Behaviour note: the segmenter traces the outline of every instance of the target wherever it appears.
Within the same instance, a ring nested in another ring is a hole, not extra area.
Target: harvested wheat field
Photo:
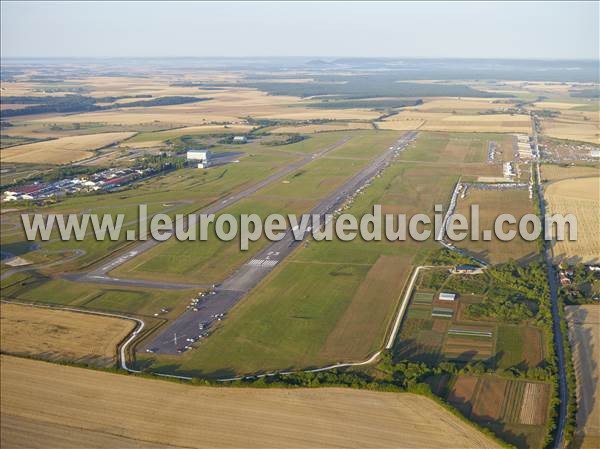
[[[378,122],[379,128],[399,129],[400,126],[413,126],[407,129],[418,129],[428,131],[467,132],[521,133],[529,133],[531,129],[529,117],[525,115],[495,114],[456,114],[445,112],[437,112],[423,111],[416,109],[410,109],[390,117],[382,122]]]
[[[590,113],[577,117],[576,116],[565,119],[561,118],[553,119],[544,119],[542,122],[542,133],[548,136],[560,139],[588,142],[596,145],[600,144],[600,115],[597,113]]]
[[[473,98],[441,97],[439,98],[426,99],[423,104],[417,107],[418,111],[439,112],[466,112],[472,114],[490,110],[499,111],[511,106],[510,102],[505,99],[493,98]]]
[[[166,446],[255,448],[259,447],[302,448],[345,447],[376,448],[499,448],[499,445],[427,398],[411,394],[388,393],[336,388],[302,389],[269,389],[198,387],[89,370],[6,356],[1,358],[1,387],[2,447],[99,447],[101,440],[118,439],[110,445],[128,447],[135,441],[141,447]]]
[[[548,203],[548,214],[574,214],[577,219],[577,241],[559,241],[553,242],[553,255],[556,260],[564,259],[579,262],[597,262],[600,258],[600,239],[598,239],[598,229],[600,229],[600,177],[592,177],[588,178],[568,179],[550,184],[545,190],[545,196]]]
[[[65,137],[47,141],[21,145],[2,150],[0,154],[0,161],[4,163],[11,162],[34,163],[62,164],[81,160],[93,156],[93,151],[115,143],[130,137],[136,133],[130,132],[114,132],[110,133],[91,134],[79,136]]]
[[[572,178],[600,176],[600,166],[570,166],[551,164],[545,164],[541,166],[542,180],[553,181]]]
[[[479,206],[480,229],[493,230],[495,221],[498,215],[505,213],[513,215],[519,221],[524,215],[534,213],[533,203],[529,199],[527,190],[482,190],[470,187],[467,191],[465,198],[460,198],[457,202],[456,213],[461,214],[471,220],[472,206]],[[481,234],[478,241],[468,238],[455,242],[455,245],[494,264],[506,262],[512,259],[526,261],[536,257],[537,247],[535,242],[525,240],[519,235],[509,241],[502,241],[493,234],[491,240],[484,241]]]
[[[599,355],[600,341],[600,305],[584,305],[582,306],[567,306],[566,310],[569,329],[569,337],[573,350],[573,361],[575,368],[577,380],[577,397],[578,403],[577,418],[577,437],[583,440],[583,447],[598,447],[600,443],[600,384],[598,380],[600,376],[600,359]]]
[[[1,350],[7,353],[38,357],[58,361],[73,361],[100,366],[110,366],[115,362],[117,345],[134,329],[134,323],[128,320],[82,313],[21,305],[3,303],[0,307],[1,341]]]
[[[411,130],[416,130],[420,128],[425,122],[425,120],[411,119],[404,120],[384,121],[374,122],[379,129],[392,130],[402,131]]]

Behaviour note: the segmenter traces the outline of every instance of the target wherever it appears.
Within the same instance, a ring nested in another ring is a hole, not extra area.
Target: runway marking
[[[278,262],[277,260],[257,259],[253,259],[248,262],[248,265],[254,266],[271,267],[275,266]]]

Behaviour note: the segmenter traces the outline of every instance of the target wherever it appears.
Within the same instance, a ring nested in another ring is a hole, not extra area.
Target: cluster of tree
[[[591,88],[593,89],[571,90],[569,94],[573,97],[594,98],[600,98],[600,90],[595,88]]]
[[[241,86],[259,89],[275,95],[289,95],[303,97],[327,96],[342,99],[355,99],[379,97],[421,97],[444,96],[473,97],[488,97],[489,93],[475,89],[465,85],[453,84],[420,83],[408,82],[399,82],[399,73],[375,73],[366,75],[328,75],[316,76],[314,82],[307,83],[256,81],[241,82]],[[499,94],[497,95],[509,97],[511,95]]]
[[[472,275],[455,275],[450,277],[445,285],[445,288],[458,293],[469,294],[483,294],[487,291],[489,283],[489,276],[483,272],[482,274]]]
[[[46,96],[42,97],[30,96],[9,96],[3,98],[3,103],[12,104],[31,105],[24,108],[18,109],[6,109],[1,112],[4,117],[27,115],[46,113],[63,113],[86,112],[119,108],[161,106],[181,104],[208,100],[210,98],[205,98],[186,96],[169,96],[118,104],[112,104],[101,106],[101,103],[113,102],[119,99],[126,98],[147,98],[151,96],[130,96],[97,98],[76,94],[70,94],[62,96]]]
[[[536,115],[540,117],[551,118],[557,117],[561,114],[560,113],[559,111],[544,109],[542,110],[536,110]]]
[[[231,144],[236,143],[234,139],[237,136],[231,135],[233,134],[230,134],[226,135],[217,142],[220,144]],[[253,137],[249,135],[245,135],[245,136],[247,140],[251,140]]]
[[[600,286],[600,272],[589,270],[582,264],[580,263],[571,268],[573,272],[570,285],[561,286],[558,293],[565,303],[573,305],[590,303],[595,302],[594,298],[598,298],[599,294],[598,290],[598,286]]]
[[[467,314],[474,318],[494,318],[502,322],[517,323],[531,318],[533,315],[529,307],[519,301],[520,297],[497,295],[493,295],[491,290],[482,303],[472,304],[468,305],[467,310]]]
[[[565,317],[564,304],[559,297],[559,304],[560,324],[561,332],[563,337],[562,342],[564,354],[564,359],[566,379],[568,394],[566,413],[566,422],[564,431],[565,435],[565,447],[568,447],[574,435],[577,426],[576,422],[577,404],[577,383],[571,348],[568,336],[568,331],[567,322]]]
[[[428,265],[445,266],[450,266],[460,264],[473,264],[473,261],[467,256],[460,254],[457,252],[449,250],[445,248],[440,248],[440,249],[430,254],[427,263]]]
[[[482,303],[469,305],[466,312],[475,319],[484,317],[495,318],[504,322],[516,323],[534,318],[545,323],[551,322],[551,317],[546,316],[547,310],[541,307],[544,297],[548,297],[548,291],[545,267],[540,263],[532,263],[526,266],[519,266],[515,261],[489,268],[486,272],[490,279],[490,284],[487,290],[485,299]]]
[[[436,290],[440,289],[445,283],[449,276],[449,270],[445,269],[437,269],[435,270],[428,270],[423,273],[421,283],[421,287]]]
[[[308,138],[308,137],[302,135],[296,134],[295,134],[288,136],[286,139],[269,141],[261,142],[262,145],[275,146],[279,146],[297,143],[302,141]]]
[[[43,173],[35,180],[42,182],[54,182],[59,181],[63,179],[70,178],[76,176],[80,176],[92,174],[99,169],[92,167],[78,166],[72,165],[70,166],[61,166],[55,169],[48,172]],[[27,182],[31,182],[31,178]]]
[[[136,168],[143,169],[150,169],[158,172],[171,170],[176,169],[185,168],[186,161],[183,157],[165,155],[164,153],[159,155],[150,155],[143,158],[136,164]]]

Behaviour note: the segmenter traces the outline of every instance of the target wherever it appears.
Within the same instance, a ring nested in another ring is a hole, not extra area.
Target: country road
[[[568,391],[566,379],[565,360],[565,356],[563,348],[563,344],[565,336],[562,335],[558,299],[558,294],[557,275],[553,263],[551,240],[544,240],[544,257],[547,269],[547,274],[550,290],[553,324],[554,344],[557,357],[559,381],[559,408],[556,426],[554,445],[555,449],[562,449],[564,445],[564,432],[567,416]],[[534,152],[537,156],[535,161],[536,167],[536,178],[538,200],[540,208],[540,213],[542,222],[546,214],[546,207],[541,182],[539,156],[538,139],[534,115],[531,115],[534,148]]]

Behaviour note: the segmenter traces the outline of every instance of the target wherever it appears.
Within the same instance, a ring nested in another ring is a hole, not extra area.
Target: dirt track
[[[77,448],[105,446],[133,447],[140,446],[230,447],[247,448],[267,447],[288,448],[360,447],[394,448],[500,448],[495,443],[427,398],[410,394],[384,393],[335,388],[309,389],[247,389],[208,387],[195,387],[162,381],[123,376],[11,357],[3,356],[1,360],[1,387],[2,447],[46,447]]]

